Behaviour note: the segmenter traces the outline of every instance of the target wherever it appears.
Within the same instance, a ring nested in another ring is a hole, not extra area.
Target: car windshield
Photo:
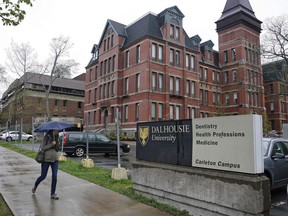
[[[271,142],[267,140],[263,140],[263,155],[266,156],[268,155],[268,150]]]

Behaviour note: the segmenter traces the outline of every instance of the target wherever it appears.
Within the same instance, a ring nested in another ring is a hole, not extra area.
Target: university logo
[[[140,141],[141,145],[144,146],[147,144],[149,137],[149,126],[145,126],[143,127],[139,127],[138,130],[138,134]]]

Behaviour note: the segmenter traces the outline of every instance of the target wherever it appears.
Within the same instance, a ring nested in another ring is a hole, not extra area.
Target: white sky
[[[213,49],[218,50],[218,41],[215,22],[219,19],[225,6],[226,0],[149,0],[142,1],[132,0],[109,0],[104,1],[88,0],[79,1],[71,0],[35,0],[32,7],[27,8],[25,20],[18,26],[3,26],[0,22],[0,65],[5,66],[6,53],[5,49],[9,47],[12,38],[17,44],[29,42],[32,47],[37,51],[40,62],[44,61],[49,55],[49,44],[52,38],[57,37],[61,35],[70,37],[71,42],[75,44],[69,55],[80,64],[78,74],[85,72],[85,68],[91,57],[91,51],[93,44],[98,44],[101,35],[108,18],[109,19],[128,25],[136,20],[148,12],[159,13],[165,9],[172,6],[177,5],[185,16],[183,22],[184,29],[190,37],[197,34],[201,37],[203,42],[211,39],[215,45]],[[287,13],[288,4],[288,0],[249,0],[257,18],[262,21],[266,18],[274,16],[278,16]]]

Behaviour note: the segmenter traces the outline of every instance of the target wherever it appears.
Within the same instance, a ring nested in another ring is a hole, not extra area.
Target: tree
[[[3,0],[3,1],[2,5],[0,2],[0,18],[2,19],[3,25],[11,25],[15,26],[19,24],[24,18],[26,14],[25,10],[21,9],[22,6],[26,4],[27,5],[32,7],[32,0],[18,0],[13,2],[9,0]]]
[[[14,73],[20,77],[22,77],[25,73],[30,72],[32,73],[37,72],[38,68],[37,54],[34,48],[33,49],[29,43],[24,43],[18,44],[11,40],[10,47],[11,48],[6,49],[7,61],[6,65],[9,70],[9,71]]]
[[[34,49],[30,45],[29,43],[25,43],[17,44],[11,39],[10,48],[6,49],[7,59],[6,65],[9,71],[15,74],[19,77],[19,82],[18,85],[14,85],[13,90],[15,96],[14,98],[15,108],[18,107],[21,112],[19,117],[21,123],[23,118],[25,113],[30,110],[28,106],[32,104],[28,104],[30,103],[25,104],[26,101],[25,96],[26,83],[28,78],[27,74],[28,72],[32,73],[37,72],[38,64],[37,59],[37,55]],[[21,139],[22,123],[21,127],[19,139]],[[16,108],[15,111],[16,114]]]
[[[288,15],[281,15],[283,16],[274,17],[266,19],[265,18],[264,26],[264,30],[262,38],[262,56],[266,59],[272,61],[279,60],[283,60],[287,63],[285,64],[288,65]]]
[[[59,36],[58,38],[53,38],[51,41],[50,46],[51,54],[45,65],[42,66],[42,74],[49,74],[50,77],[48,86],[44,84],[46,83],[42,83],[44,89],[46,94],[46,111],[47,117],[50,121],[51,115],[49,107],[49,98],[50,92],[54,82],[57,78],[64,77],[70,77],[74,68],[77,68],[78,64],[73,60],[69,58],[69,54],[70,50],[73,46],[73,45],[68,37]],[[41,78],[40,81],[41,83]]]

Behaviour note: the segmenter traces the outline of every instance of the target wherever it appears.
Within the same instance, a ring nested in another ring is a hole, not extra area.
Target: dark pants
[[[35,187],[37,188],[40,183],[46,178],[48,172],[49,166],[51,166],[52,172],[52,176],[51,191],[51,195],[55,193],[56,189],[57,180],[58,166],[58,161],[54,161],[56,162],[45,162],[41,164],[41,174],[37,179],[35,183]]]

